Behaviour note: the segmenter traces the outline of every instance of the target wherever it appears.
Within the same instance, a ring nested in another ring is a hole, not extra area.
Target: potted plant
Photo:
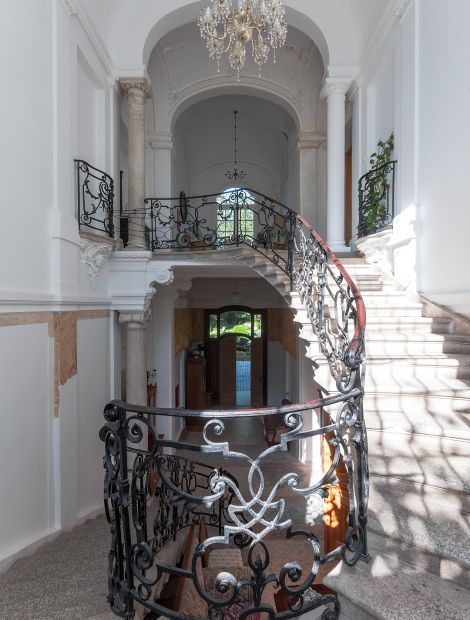
[[[393,132],[386,141],[379,140],[377,147],[377,151],[370,156],[370,170],[361,180],[365,180],[364,186],[360,188],[360,198],[361,224],[362,231],[365,235],[373,233],[382,227],[388,215],[387,206],[388,208],[387,199],[390,188],[389,177],[390,168],[386,165],[391,163],[392,154],[394,149],[394,135]]]

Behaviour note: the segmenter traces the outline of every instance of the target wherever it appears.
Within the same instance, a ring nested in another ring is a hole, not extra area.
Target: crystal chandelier
[[[220,58],[227,53],[230,67],[236,70],[239,78],[241,70],[244,66],[246,58],[246,47],[250,42],[253,59],[261,72],[261,66],[267,62],[272,47],[275,62],[275,49],[283,46],[286,40],[287,28],[285,17],[285,8],[281,0],[224,0],[211,0],[211,4],[201,11],[199,18],[199,25],[202,37],[206,39],[210,58],[217,59],[219,68]],[[233,3],[237,5],[234,9]]]
[[[242,170],[238,171],[237,150],[237,116],[238,112],[236,110],[233,112],[234,116],[234,166],[233,170],[228,170],[225,174],[225,176],[228,180],[237,182],[238,180],[242,180],[246,177],[246,173]]]

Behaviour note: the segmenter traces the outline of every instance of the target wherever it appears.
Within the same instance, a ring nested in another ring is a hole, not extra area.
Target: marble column
[[[120,323],[125,325],[126,329],[126,341],[127,345],[126,366],[126,401],[132,404],[143,405],[147,405],[147,375],[146,352],[146,318],[143,312],[137,312],[133,313],[121,312],[119,317]]]
[[[349,248],[345,245],[344,224],[345,192],[345,99],[351,80],[343,78],[325,78],[321,92],[321,97],[327,99],[327,239],[327,243],[334,252],[349,251]]]
[[[143,213],[145,194],[145,102],[150,93],[150,86],[145,78],[123,78],[119,81],[127,96],[128,106],[128,204],[129,226],[128,249],[146,249],[144,234],[144,220]]]

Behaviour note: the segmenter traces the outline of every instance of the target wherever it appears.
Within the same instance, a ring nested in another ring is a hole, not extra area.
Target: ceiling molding
[[[74,13],[81,24],[85,32],[89,39],[91,44],[99,58],[103,64],[106,71],[110,77],[115,77],[115,72],[112,60],[110,55],[101,37],[86,13],[79,0],[62,0],[62,4],[66,3],[69,4],[75,8],[75,13]]]
[[[396,0],[390,4],[388,9],[384,14],[375,32],[371,38],[369,46],[365,50],[361,62],[361,67],[364,66],[369,58],[376,56],[381,46],[392,29],[399,19],[401,19],[407,10],[412,5],[413,0]]]
[[[403,17],[406,12],[411,5],[412,4],[412,0],[398,0],[397,6],[396,9],[396,14],[399,18]]]
[[[75,15],[77,12],[76,6],[72,0],[60,0],[60,2],[69,17],[70,16]]]
[[[246,94],[261,99],[266,99],[284,109],[293,119],[299,131],[302,131],[305,121],[301,105],[302,92],[293,94],[290,90],[270,80],[251,76],[242,76],[239,83],[235,76],[223,76],[219,74],[196,81],[175,92],[172,101],[169,111],[169,131],[171,131],[176,121],[182,113],[193,105],[211,97],[227,94],[234,94],[230,92],[223,92],[231,89],[236,90],[237,94],[242,95]],[[272,96],[272,98],[262,96],[263,93]],[[244,87],[251,92],[243,92]],[[281,102],[286,103],[285,107]]]

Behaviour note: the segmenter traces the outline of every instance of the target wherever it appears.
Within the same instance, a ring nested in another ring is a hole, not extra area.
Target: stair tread
[[[470,607],[470,591],[450,581],[444,580],[420,568],[413,567],[390,556],[379,553],[373,557],[369,565],[361,562],[351,569],[341,563],[323,580],[325,584],[339,592],[341,601],[342,595],[373,618],[388,620],[440,620],[447,618],[454,620],[467,620]]]
[[[465,438],[470,438],[470,401],[469,405],[469,411],[452,409],[450,406],[447,411],[436,405],[433,411],[430,405],[420,407],[403,404],[401,409],[396,408],[384,409],[384,403],[377,403],[377,407],[369,401],[366,395],[364,407],[364,414],[368,431],[377,433],[406,434],[412,435],[417,434],[458,439]]]
[[[378,534],[388,535],[409,545],[413,545],[423,550],[461,563],[470,568],[470,551],[469,494],[461,491],[404,479],[397,476],[372,475],[370,477],[370,499],[368,517],[369,528]]]

